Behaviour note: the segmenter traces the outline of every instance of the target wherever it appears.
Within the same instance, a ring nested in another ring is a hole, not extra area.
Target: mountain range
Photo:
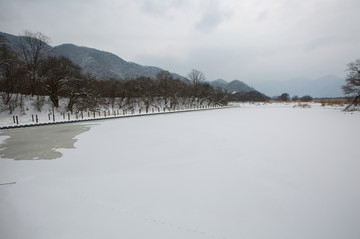
[[[81,67],[84,73],[88,73],[99,79],[109,78],[126,79],[134,79],[141,76],[154,78],[158,72],[164,70],[154,66],[143,66],[136,63],[126,61],[115,54],[91,48],[73,45],[74,44],[63,44],[56,47],[48,46],[51,55],[60,56],[65,56]],[[293,79],[286,81],[267,80],[252,82],[252,87],[239,80],[234,80],[230,82],[220,79],[208,82],[214,87],[219,87],[231,93],[242,92],[249,92],[256,91],[255,88],[259,91],[269,96],[278,96],[283,93],[287,93],[292,96],[296,95],[300,97],[306,95],[310,95],[313,97],[340,97],[344,96],[341,87],[344,83],[344,79],[334,75],[328,75],[315,80],[304,78]],[[0,32],[0,34],[7,39],[6,44],[13,48],[17,48],[17,42],[22,37]],[[182,75],[171,73],[174,78],[185,79]]]
[[[164,70],[160,68],[152,66],[144,66],[131,62],[126,61],[114,54],[87,47],[77,46],[73,44],[63,44],[55,47],[48,46],[50,55],[57,56],[65,56],[81,67],[84,73],[88,73],[99,79],[111,78],[124,79],[134,79],[141,76],[155,78],[158,72]],[[0,34],[8,40],[4,43],[13,48],[17,49],[17,43],[22,37],[0,32]],[[174,78],[184,79],[184,77],[175,73],[171,73]]]
[[[216,88],[218,87],[223,89],[229,92],[230,93],[243,92],[247,92],[256,91],[255,89],[249,86],[245,83],[239,80],[234,80],[230,82],[228,82],[222,79],[217,79],[217,80],[210,82],[209,81],[210,85]]]
[[[307,78],[298,78],[285,81],[270,80],[253,82],[252,84],[255,88],[269,96],[278,96],[284,93],[288,93],[291,97],[296,95],[300,97],[305,95],[309,95],[313,97],[319,98],[336,97],[343,97],[344,95],[341,88],[345,83],[344,79],[335,75],[327,75],[320,78],[314,80]]]
[[[107,78],[134,79],[143,76],[155,78],[158,73],[164,69],[152,66],[144,66],[131,62],[126,61],[114,54],[106,52],[91,48],[77,46],[72,44],[63,44],[53,48],[51,54],[59,56],[64,56],[72,60],[76,64],[80,66],[84,72],[84,73],[88,73],[100,79]],[[173,77],[182,79],[183,77],[175,73],[172,73]]]

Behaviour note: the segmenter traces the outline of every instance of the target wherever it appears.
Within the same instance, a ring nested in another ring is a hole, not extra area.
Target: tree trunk
[[[357,102],[360,96],[360,95],[359,95],[355,97],[351,104],[348,105],[345,109],[345,111],[348,111],[350,107],[354,105],[355,106],[359,105],[357,103]]]
[[[55,108],[56,106],[56,109],[59,105],[59,101],[58,96],[54,94],[50,94],[50,98]]]

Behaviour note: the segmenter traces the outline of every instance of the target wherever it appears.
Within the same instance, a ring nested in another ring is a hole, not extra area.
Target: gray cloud
[[[218,0],[143,0],[125,1],[105,0],[76,1],[20,0],[0,0],[0,31],[16,34],[21,34],[24,30],[39,31],[51,37],[53,45],[72,43],[112,52],[129,61],[135,61],[141,64],[157,66],[186,75],[193,67],[203,71],[209,80],[223,78],[227,80],[238,79],[248,80],[289,79],[304,76],[316,78],[329,74],[343,75],[347,63],[359,57],[360,41],[360,16],[358,12],[360,0],[334,0],[330,1],[316,0],[309,1],[277,0],[270,1],[264,0],[245,0],[241,1],[231,0],[222,1]]]
[[[268,15],[268,9],[266,9],[262,11],[257,17],[257,21],[260,22],[266,20],[266,19]]]
[[[227,17],[228,16],[220,12],[211,12],[213,13],[208,13],[203,15],[200,21],[196,24],[196,28],[201,31],[205,32],[209,32],[210,31],[217,26],[223,22]]]
[[[212,0],[208,1],[202,1],[200,5],[200,10],[199,10],[201,17],[199,21],[195,24],[196,29],[205,32],[209,32],[216,27],[225,21],[231,19],[233,13],[229,10],[223,8],[218,0]]]
[[[182,8],[188,5],[188,0],[140,0],[139,3],[143,12],[155,16],[161,16],[161,17],[170,15],[169,10]]]

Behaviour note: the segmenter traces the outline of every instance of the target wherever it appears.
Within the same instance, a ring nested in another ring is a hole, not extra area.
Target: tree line
[[[346,70],[348,73],[345,79],[346,84],[342,87],[345,94],[350,97],[352,98],[352,102],[344,109],[347,111],[360,110],[359,106],[360,96],[360,59],[356,59],[356,60],[347,64],[347,68]]]
[[[51,56],[51,48],[48,44],[50,39],[41,33],[33,33],[27,31],[16,44],[16,47],[11,47],[6,43],[6,39],[0,35],[0,92],[3,103],[8,106],[10,112],[14,107],[14,100],[19,95],[48,96],[54,107],[59,107],[59,99],[62,97],[67,99],[67,110],[72,111],[95,110],[109,104],[113,107],[126,109],[141,108],[147,110],[151,107],[174,109],[180,106],[227,105],[227,94],[220,89],[215,89],[206,82],[205,75],[200,71],[193,69],[185,80],[175,79],[169,71],[160,71],[155,78],[141,77],[129,80],[112,78],[106,79],[96,79],[93,75],[83,73],[80,67],[64,56]]]

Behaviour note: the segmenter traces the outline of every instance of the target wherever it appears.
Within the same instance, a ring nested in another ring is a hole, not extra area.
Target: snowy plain
[[[55,160],[17,160],[0,158],[0,184],[12,182],[16,184],[0,185],[0,238],[9,239],[25,238],[30,239],[66,238],[187,239],[217,238],[224,239],[315,238],[336,239],[340,238],[355,239],[360,238],[360,156],[358,138],[360,134],[360,112],[344,113],[340,109],[315,105],[310,108],[295,108],[290,104],[269,104],[265,105],[243,105],[238,108],[119,119],[94,122],[75,123],[75,126],[90,128],[76,136],[75,149],[70,147],[57,149],[62,155]],[[2,152],[8,147],[9,140],[4,129],[0,136]],[[49,136],[45,127],[34,127],[20,130],[41,130],[50,142],[56,135]],[[59,126],[59,130],[68,130],[68,124]]]

